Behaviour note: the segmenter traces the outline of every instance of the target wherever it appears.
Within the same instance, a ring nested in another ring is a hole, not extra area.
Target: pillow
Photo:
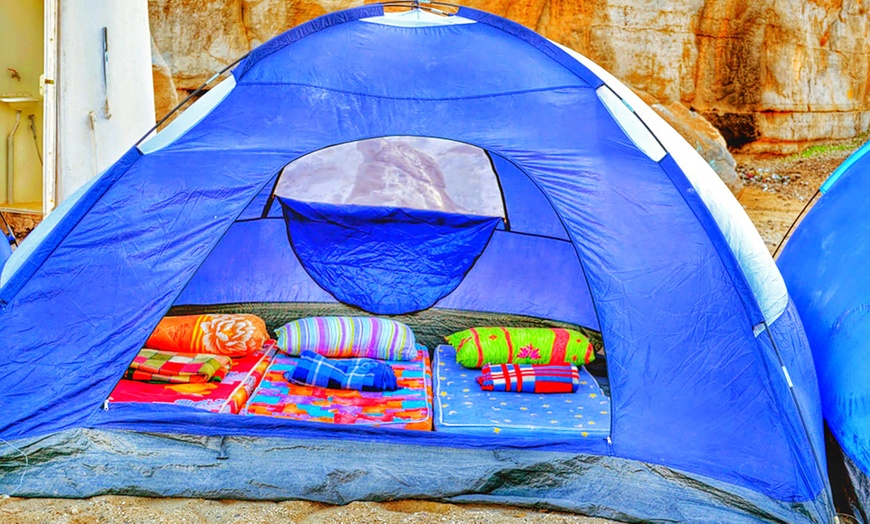
[[[148,348],[181,353],[205,353],[235,357],[246,356],[260,349],[265,341],[270,338],[264,322],[259,316],[247,314],[217,314],[213,315],[198,315],[163,317],[144,345]]]
[[[358,357],[385,360],[414,360],[417,356],[415,336],[407,325],[392,320],[374,317],[312,317],[300,319],[289,323],[277,329],[278,347],[291,355],[298,355],[303,351],[311,351],[327,357]]]
[[[476,327],[444,337],[456,350],[456,361],[467,368],[480,368],[486,364],[514,363],[519,364],[568,364],[581,365],[591,362],[594,358],[594,349],[588,338],[579,331],[557,328]]]

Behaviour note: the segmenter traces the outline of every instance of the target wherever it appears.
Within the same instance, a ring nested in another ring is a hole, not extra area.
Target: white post
[[[44,73],[40,81],[40,86],[43,96],[43,189],[42,208],[43,214],[47,214],[56,207],[57,167],[57,97],[56,80],[58,76],[57,62],[58,48],[58,0],[44,0]]]
[[[150,35],[147,0],[65,0],[57,3],[59,10],[57,21],[59,38],[57,70],[57,138],[56,151],[57,177],[56,200],[60,202],[89,180],[109,167],[154,125],[155,119]]]

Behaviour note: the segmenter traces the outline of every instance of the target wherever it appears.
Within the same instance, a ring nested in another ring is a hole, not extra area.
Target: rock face
[[[813,142],[852,138],[870,126],[870,3],[852,0],[785,0],[773,1],[731,0],[676,0],[660,3],[620,0],[560,0],[538,1],[519,9],[512,4],[480,0],[472,5],[513,19],[592,58],[628,85],[646,92],[664,104],[680,102],[706,117],[721,131],[730,146],[761,152],[792,153]]]
[[[638,92],[639,96],[684,138],[703,157],[735,195],[739,195],[743,188],[743,184],[737,172],[735,159],[729,151],[725,140],[720,132],[707,120],[701,115],[679,102],[661,103],[646,93]]]
[[[41,215],[26,213],[13,213],[5,212],[4,216],[16,239],[20,242],[37,226],[42,219]],[[6,234],[5,224],[0,225],[0,234]],[[0,242],[5,241],[0,236]],[[0,219],[0,223],[4,222]]]
[[[160,53],[152,36],[151,48],[152,50],[152,70],[154,89],[155,107],[156,121],[160,121],[163,117],[177,105],[179,101],[178,95],[172,75],[172,72]]]
[[[743,0],[676,0],[662,3],[621,0],[469,0],[463,4],[507,17],[590,57],[631,87],[647,93],[658,103],[657,110],[683,132],[684,128],[701,128],[699,117],[704,117],[720,131],[729,145],[747,151],[790,153],[815,142],[852,138],[870,128],[870,47],[865,44],[870,38],[870,6],[860,0],[763,1]],[[183,96],[257,45],[295,25],[325,13],[362,4],[351,0],[149,0],[152,33],[161,56],[170,69],[175,88]],[[727,165],[734,162],[720,144],[714,147]],[[717,142],[716,132],[707,127],[703,132]]]
[[[782,1],[772,3],[717,0],[706,2],[698,16],[698,59],[693,106],[723,131],[730,144],[754,150],[794,151],[807,142],[849,138],[867,130],[870,123],[870,48],[867,43],[870,32],[870,3],[844,0]]]
[[[348,8],[363,2],[341,1],[323,1],[323,5],[313,1],[273,0],[149,0],[149,13],[152,33],[164,61],[170,65],[176,88],[188,92],[193,91],[214,74],[265,41],[299,24],[332,11]]]

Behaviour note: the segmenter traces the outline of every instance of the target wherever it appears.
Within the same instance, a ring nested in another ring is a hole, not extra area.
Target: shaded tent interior
[[[444,342],[445,335],[476,325],[559,326],[584,330],[603,357],[603,346],[592,301],[578,256],[556,212],[540,189],[514,164],[471,146],[441,139],[417,137],[384,137],[330,147],[296,159],[271,180],[233,224],[182,292],[169,314],[211,311],[257,312],[272,330],[300,316],[340,314],[386,314],[410,325],[422,343],[431,349]],[[367,148],[378,150],[376,157],[354,158],[353,152]],[[592,368],[602,377],[607,371],[601,360]]]

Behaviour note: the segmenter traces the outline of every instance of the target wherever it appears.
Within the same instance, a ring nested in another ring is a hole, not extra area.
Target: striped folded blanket
[[[482,375],[476,378],[482,390],[539,393],[573,393],[579,389],[579,371],[574,365],[532,365],[510,364],[487,364],[481,369]]]
[[[411,329],[403,323],[384,318],[372,317],[339,317],[311,317],[295,320],[277,329],[278,347],[287,353],[296,356],[307,350],[332,358],[366,358],[384,360],[415,360],[417,356],[415,337]]]
[[[200,354],[183,354],[167,351],[143,348],[130,365],[124,376],[126,379],[149,382],[170,383],[202,383],[210,381],[220,381],[226,376],[232,364],[230,357],[220,355]]]
[[[303,351],[300,355],[299,362],[293,371],[285,373],[284,377],[292,383],[326,388],[341,389],[350,389],[362,391],[393,391],[398,389],[397,379],[393,370],[389,365],[372,359],[359,358],[349,359],[329,359],[311,351]]]

